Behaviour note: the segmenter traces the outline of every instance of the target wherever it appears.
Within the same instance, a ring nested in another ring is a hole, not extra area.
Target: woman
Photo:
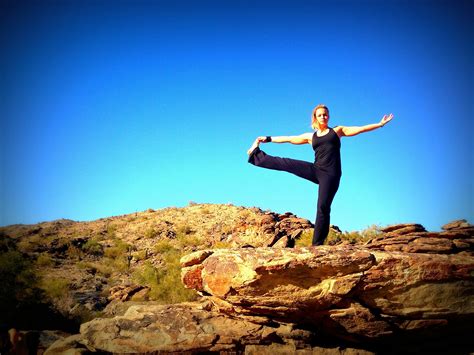
[[[329,111],[325,105],[317,105],[312,112],[312,128],[316,131],[296,136],[258,137],[248,151],[249,156],[248,162],[257,166],[270,169],[286,171],[313,182],[319,185],[317,212],[312,243],[314,245],[322,245],[329,232],[331,204],[339,186],[340,179],[342,175],[340,152],[340,138],[346,136],[353,136],[380,128],[392,120],[393,115],[384,115],[379,123],[353,127],[339,126],[332,128],[328,127]],[[315,163],[292,159],[277,157],[268,155],[259,148],[259,144],[267,142],[301,144],[311,144],[315,152]]]

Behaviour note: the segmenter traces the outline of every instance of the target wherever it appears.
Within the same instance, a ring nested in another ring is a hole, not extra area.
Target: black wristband
[[[271,142],[272,140],[271,136],[266,136],[265,142]]]

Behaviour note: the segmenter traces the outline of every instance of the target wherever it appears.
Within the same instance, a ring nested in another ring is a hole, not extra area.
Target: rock
[[[261,345],[249,345],[245,347],[245,355],[288,355],[288,354],[305,355],[370,355],[375,353],[366,350],[350,348],[334,347],[335,348],[327,347],[326,348],[320,347],[308,347],[304,349],[297,349],[294,345],[284,344],[279,344],[273,343],[269,346]]]
[[[64,354],[71,355],[76,355],[89,353],[89,349],[84,345],[80,342],[82,338],[80,334],[76,334],[56,341],[44,352],[44,355],[60,355]]]
[[[424,232],[426,231],[424,227],[420,224],[416,224],[412,223],[413,224],[398,224],[385,227],[380,229],[381,232],[386,233],[387,233],[386,237],[393,236],[403,235],[405,234],[417,232]]]
[[[135,293],[131,296],[130,300],[133,301],[147,301],[149,298],[150,289],[147,287],[146,287]]]
[[[199,251],[194,253],[183,256],[180,260],[181,265],[186,267],[201,263],[204,260],[210,255],[213,253],[211,250],[202,250],[204,251]]]
[[[272,225],[274,224],[276,220],[274,216],[271,214],[267,214],[263,216],[262,216],[260,221],[260,225],[262,226],[270,224]]]
[[[466,228],[471,227],[473,226],[464,219],[459,219],[461,220],[456,220],[448,223],[444,225],[441,227],[442,229],[447,231],[455,229]]]
[[[460,232],[457,230],[452,230],[438,233],[430,232],[420,232],[410,233],[402,235],[389,237],[380,237],[371,241],[366,247],[373,250],[396,251],[410,253],[450,254],[465,251],[474,250],[474,227],[472,231],[467,229]]]
[[[124,301],[130,300],[133,295],[134,295],[145,288],[144,286],[138,285],[118,285],[113,287],[112,287],[109,292],[110,292],[110,296],[108,297],[109,301],[115,300]]]
[[[275,342],[293,344],[297,343],[296,339],[306,342],[310,340],[311,332],[299,329],[294,324],[280,324],[263,317],[248,319],[236,317],[231,318],[217,312],[203,310],[199,303],[183,303],[174,305],[157,305],[131,306],[123,316],[105,319],[96,319],[81,325],[81,334],[78,342],[96,350],[115,353],[188,352],[204,352],[235,351],[251,344],[264,344],[268,345]]]
[[[352,342],[378,341],[385,339],[409,337],[411,333],[421,327],[439,336],[474,320],[474,256],[457,252],[455,243],[448,238],[417,237],[413,235],[390,238],[391,244],[372,244],[368,247],[348,245],[290,249],[260,248],[249,250],[217,250],[200,264],[182,270],[183,280],[186,285],[220,300],[217,305],[224,308],[227,314],[268,317],[281,321],[302,324],[330,336]],[[387,246],[407,251],[386,251]],[[466,247],[467,241],[457,243],[462,247]],[[187,277],[188,273],[192,273],[192,278]]]

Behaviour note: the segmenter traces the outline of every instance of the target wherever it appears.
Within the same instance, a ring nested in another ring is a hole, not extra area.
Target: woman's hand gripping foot
[[[266,137],[264,136],[259,136],[261,137],[257,137],[257,138],[253,143],[252,145],[247,152],[248,155],[252,155],[251,154],[257,147],[259,147],[259,144],[266,141]]]

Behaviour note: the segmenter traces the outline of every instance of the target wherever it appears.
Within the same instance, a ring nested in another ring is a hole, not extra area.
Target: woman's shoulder
[[[343,136],[343,126],[335,126],[332,128],[335,133],[337,134],[339,138],[342,136]]]
[[[306,132],[308,133],[304,133],[299,136],[303,138],[304,140],[305,138],[310,145],[312,143],[312,139],[315,132]]]

